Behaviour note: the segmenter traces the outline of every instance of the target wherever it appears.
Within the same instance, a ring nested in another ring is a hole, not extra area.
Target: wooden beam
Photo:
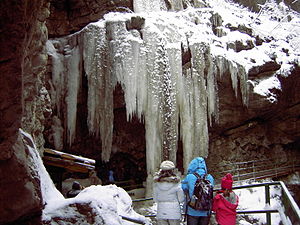
[[[62,159],[54,157],[46,156],[45,157],[44,155],[43,160],[46,165],[49,165],[64,168],[71,171],[85,173],[89,173],[90,171],[95,169],[95,166],[88,164],[77,162],[70,160]]]
[[[49,155],[62,158],[63,159],[71,160],[76,161],[87,164],[94,165],[96,164],[95,160],[80,156],[73,155],[68,153],[66,153],[59,151],[47,148],[45,148],[44,153],[47,153],[44,155]]]

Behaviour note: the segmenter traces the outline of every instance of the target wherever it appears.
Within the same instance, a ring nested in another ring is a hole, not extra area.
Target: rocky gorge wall
[[[38,147],[42,149],[44,143],[43,132],[43,125],[44,113],[47,113],[47,93],[43,91],[43,85],[48,55],[45,51],[45,44],[48,38],[47,29],[45,23],[49,13],[49,1],[33,1],[0,1],[1,12],[0,16],[1,20],[0,25],[1,29],[0,40],[1,38],[0,68],[1,72],[0,81],[0,107],[1,111],[0,140],[0,189],[1,193],[0,220],[0,224],[6,224],[10,222],[21,220],[33,220],[41,214],[42,205],[39,180],[36,177],[36,172],[32,163],[29,159],[24,140],[18,131],[21,127],[32,134]]]
[[[250,104],[247,110],[243,110],[238,106],[233,108],[223,105],[224,109],[230,114],[224,115],[224,121],[227,125],[223,126],[221,131],[216,127],[211,129],[210,142],[210,153],[208,157],[208,162],[213,172],[222,171],[232,163],[236,161],[243,162],[264,160],[266,164],[274,163],[290,165],[294,162],[299,162],[299,131],[300,127],[299,120],[299,93],[294,88],[299,86],[299,67],[287,78],[282,78],[282,92],[279,93],[279,101],[275,104],[271,104],[256,95],[252,93],[249,102]],[[232,115],[240,115],[239,122],[232,118]],[[222,174],[217,175],[222,177]]]
[[[1,73],[0,82],[0,113],[1,117],[0,132],[0,187],[1,193],[0,220],[0,224],[5,224],[11,222],[18,224],[25,219],[27,224],[38,224],[34,221],[26,220],[41,214],[42,205],[40,197],[39,182],[35,179],[33,167],[28,160],[24,145],[24,141],[18,132],[20,127],[32,135],[42,155],[45,138],[46,144],[50,145],[47,135],[47,127],[51,126],[50,120],[52,111],[50,98],[46,88],[48,76],[46,67],[48,58],[45,47],[48,37],[57,37],[76,32],[90,22],[95,21],[102,17],[106,12],[114,10],[132,10],[132,1],[102,1],[92,0],[88,1],[72,0],[67,1],[49,0],[38,1],[32,0],[19,1],[9,0],[0,1],[0,15],[1,39],[0,66]],[[222,166],[218,162],[228,162],[270,158],[275,155],[282,161],[288,161],[293,158],[299,158],[300,122],[299,118],[300,106],[300,94],[299,67],[287,78],[282,78],[282,91],[278,93],[279,97],[277,104],[271,104],[264,99],[255,94],[250,95],[250,105],[246,109],[239,101],[235,101],[234,93],[228,88],[230,76],[223,80],[219,80],[220,102],[220,114],[219,123],[211,127],[209,133],[210,137],[208,163],[209,167],[214,171],[222,170]],[[119,154],[112,155],[112,161],[126,158],[133,165],[141,169],[145,167],[145,137],[143,124],[136,121],[126,123],[126,113],[123,92],[119,86],[114,93],[114,129],[113,144],[114,152]],[[94,158],[100,157],[98,151],[92,146],[102,144],[92,139],[87,139],[87,131],[85,126],[79,124],[78,128],[82,138],[77,140],[73,147],[68,151]],[[120,175],[119,179],[129,179],[125,176],[130,172],[129,168]],[[277,69],[272,66],[267,72]],[[139,176],[146,175],[141,170]],[[263,75],[266,71],[255,75]],[[86,115],[84,109],[81,114]],[[80,150],[84,147],[85,153]]]

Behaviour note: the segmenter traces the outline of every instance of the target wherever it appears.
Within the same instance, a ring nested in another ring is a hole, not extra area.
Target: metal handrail
[[[256,180],[259,179],[274,175],[275,176],[277,176],[282,173],[292,171],[299,170],[300,166],[300,164],[299,163],[295,164],[294,161],[292,165],[286,165],[278,167],[270,164],[268,165],[255,165],[254,167],[254,164],[248,167],[244,167],[240,168],[240,167],[234,169],[226,170],[218,172],[218,173],[223,174],[225,174],[229,172],[234,173],[237,173],[236,175],[233,174],[233,178],[237,178],[238,182],[240,180],[246,180],[242,177],[247,177],[249,176]],[[263,167],[267,168],[263,170],[256,170]],[[271,169],[269,167],[273,166]]]
[[[281,170],[290,168],[294,169],[296,167],[300,167],[300,163],[299,165],[293,166],[294,165],[289,166],[277,167],[270,169],[260,170],[255,173],[261,173],[267,171]],[[238,170],[236,169],[230,169],[232,170],[227,170],[220,172],[223,174],[224,174],[228,173],[233,172]],[[250,170],[254,170],[253,169],[252,167],[247,167],[249,168],[241,168],[237,171]],[[255,166],[256,169],[264,166]],[[244,174],[240,175],[241,176]],[[251,173],[253,173],[252,171]]]
[[[251,165],[247,164],[243,164],[245,165],[245,167],[243,167],[239,166],[238,169],[239,170],[246,170],[252,168],[252,167],[254,164],[256,168],[267,167],[274,166],[274,164],[273,163],[267,164],[256,164],[252,163]],[[281,167],[289,166],[292,167],[294,165],[298,166],[300,165],[298,162],[297,164],[293,163],[292,165],[285,163],[284,162],[282,166],[278,166]],[[237,170],[235,167],[234,169],[230,169],[222,171],[222,172],[231,171]],[[274,163],[277,165],[278,165],[278,163]],[[246,165],[250,165],[248,166],[246,167]]]
[[[288,190],[284,182],[280,181],[280,184],[282,188],[282,201],[284,204],[284,210],[285,214],[289,217],[290,220],[293,225],[299,225],[300,223],[300,211],[298,206]]]
[[[265,164],[261,165],[255,164],[255,167],[258,168],[262,168],[270,166],[273,166],[273,164],[269,164],[267,165]],[[248,167],[239,167],[238,170],[241,170],[239,171],[244,170],[252,169],[252,164],[250,168],[250,166]],[[224,173],[234,171],[235,171],[238,169],[229,169],[227,170],[223,170],[222,172]],[[286,166],[281,166],[277,168],[293,167],[293,165],[284,165]],[[296,164],[296,166],[300,166],[300,164]]]
[[[262,210],[239,210],[235,212],[238,214],[253,214],[268,213],[278,213],[278,210],[272,209],[264,209]],[[149,215],[145,215],[145,217],[154,217],[157,215],[155,214],[147,214]],[[215,212],[212,212],[212,214],[215,214]],[[182,215],[184,215],[183,213]]]
[[[150,198],[137,199],[133,199],[132,202],[139,202],[144,201],[153,200],[153,197],[148,197]]]
[[[286,166],[288,167],[284,167],[276,168],[263,170],[257,171],[256,170],[255,174],[264,174],[265,172],[269,172],[276,171],[277,173],[283,171],[287,171],[287,169],[292,168],[294,167],[291,166]],[[241,177],[251,175],[253,175],[253,172],[248,172],[250,173],[245,173],[238,176]],[[238,177],[234,175],[233,177]]]
[[[284,216],[286,216],[289,218],[293,225],[300,225],[300,210],[298,206],[285,185],[282,181],[278,181],[276,182],[271,182],[252,184],[235,186],[232,188],[233,190],[249,188],[264,187],[265,187],[265,200],[266,204],[270,204],[270,191],[269,186],[273,185],[277,185],[281,186],[282,190],[282,200],[284,208]],[[271,213],[279,213],[279,211],[275,209],[265,209],[261,210],[242,210],[237,211],[237,214],[248,214],[265,213],[266,215],[267,221],[267,225],[271,225]],[[131,200],[134,202],[139,202],[144,201],[153,200],[152,196],[149,198]],[[157,216],[154,214],[150,214],[152,215],[143,215],[146,217],[153,217]],[[216,189],[213,191],[217,191],[221,189]]]
[[[272,161],[276,162],[280,163],[280,162],[278,162],[278,158],[269,158],[265,159],[260,159],[247,161],[231,162],[226,162],[226,165],[230,164],[231,165],[236,165],[247,164],[261,162],[272,162]],[[281,164],[282,163],[284,162],[281,162]]]
[[[140,220],[133,218],[132,218],[125,216],[121,216],[122,219],[132,222],[139,224],[146,224],[146,223]]]

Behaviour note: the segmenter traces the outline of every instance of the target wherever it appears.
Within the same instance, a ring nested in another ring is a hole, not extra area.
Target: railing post
[[[293,157],[293,161],[292,168],[293,168],[292,172],[295,172],[295,157]]]
[[[253,180],[255,181],[256,180],[255,171],[255,164],[253,160],[252,164],[253,174]]]
[[[278,177],[277,168],[277,160],[275,160],[275,173],[276,177]]]
[[[239,164],[236,164],[237,166],[238,179],[238,183],[240,181],[240,177]]]
[[[280,181],[281,186],[282,190],[282,201],[284,208],[284,213],[291,223],[290,224],[296,225],[300,225],[300,210],[297,204],[288,190],[284,182]]]
[[[268,184],[266,184],[265,187],[265,196],[266,204],[269,204],[270,206],[270,188]],[[266,223],[267,225],[271,225],[271,215],[268,211],[266,214]]]

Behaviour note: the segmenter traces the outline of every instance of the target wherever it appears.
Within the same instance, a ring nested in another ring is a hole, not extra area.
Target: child
[[[236,223],[236,209],[238,205],[239,198],[238,197],[232,190],[232,186],[233,182],[232,175],[229,173],[222,178],[221,184],[221,188],[222,190],[218,192],[213,201],[213,210],[216,214],[216,219],[219,225],[235,225]]]

